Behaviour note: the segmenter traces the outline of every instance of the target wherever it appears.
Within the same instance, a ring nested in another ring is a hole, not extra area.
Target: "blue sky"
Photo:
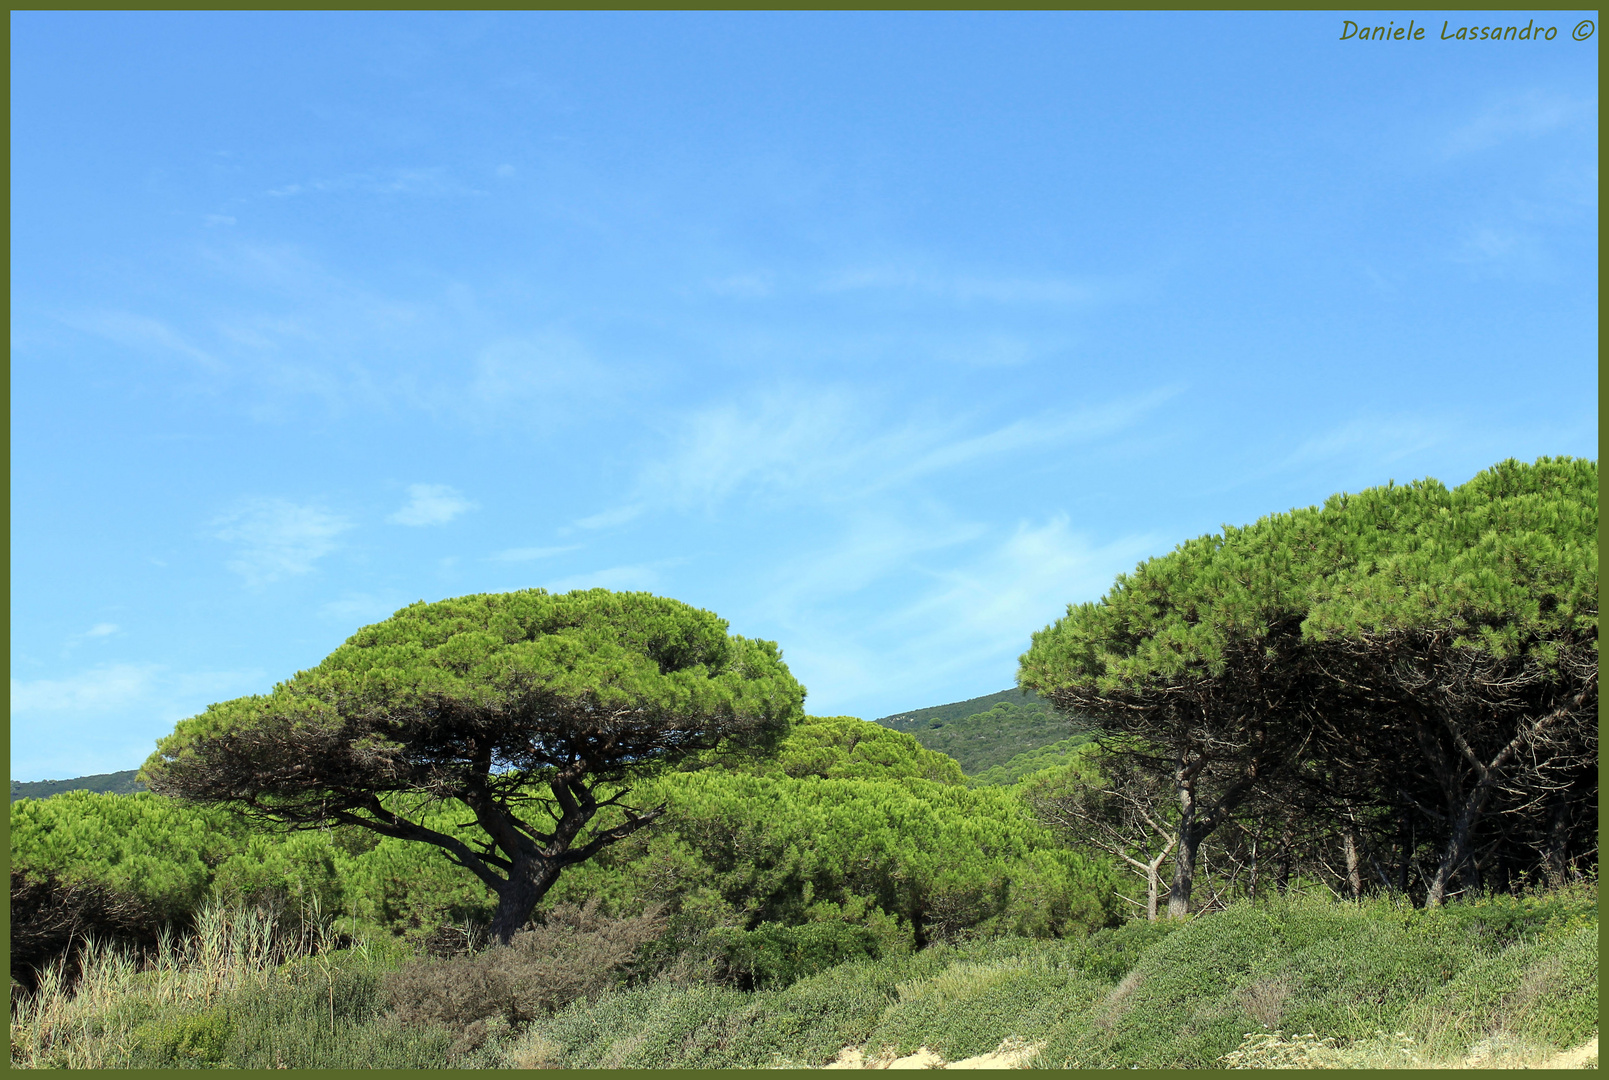
[[[1455,16],[1404,11],[1384,18],[1430,27],[1419,42],[1340,41],[1344,14],[12,14],[12,777],[29,781],[136,767],[178,719],[311,667],[357,628],[415,600],[529,587],[645,589],[717,611],[738,633],[778,640],[815,713],[875,716],[1005,689],[1032,632],[1183,539],[1374,484],[1432,476],[1454,485],[1504,457],[1597,456],[1597,38],[1572,40],[1581,13]],[[1440,41],[1443,24],[1557,26],[1554,41]]]

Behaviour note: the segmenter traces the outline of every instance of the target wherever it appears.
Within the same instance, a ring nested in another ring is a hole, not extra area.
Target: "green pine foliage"
[[[599,894],[618,911],[663,902],[710,925],[756,926],[845,919],[880,926],[893,919],[915,945],[968,933],[1053,934],[1105,925],[1115,919],[1117,875],[1108,862],[1065,849],[1010,788],[978,789],[908,776],[891,781],[754,776],[711,771],[660,776],[638,794],[669,805],[665,826],[621,844],[564,877],[551,895],[574,902]]]
[[[184,926],[207,897],[278,907],[318,906],[323,912],[344,912],[358,925],[398,934],[428,935],[442,925],[488,920],[492,902],[484,885],[428,848],[351,829],[280,832],[219,809],[187,805],[149,792],[114,796],[75,790],[43,800],[25,799],[11,805],[12,868],[27,873],[50,873],[64,881],[93,882],[134,897],[164,921]],[[468,814],[442,806],[427,818],[444,830],[459,829]]]
[[[24,871],[52,872],[64,880],[93,880],[137,897],[169,919],[182,920],[199,905],[210,887],[215,869],[246,846],[250,830],[227,812],[187,807],[152,793],[114,795],[72,790],[46,799],[23,799],[11,805],[10,831],[12,867]]]
[[[910,776],[944,784],[965,783],[962,769],[952,757],[923,747],[918,738],[850,716],[824,717],[807,716],[789,731],[774,755],[750,765],[737,764],[733,770],[774,777],[840,779],[893,780]]]
[[[727,927],[742,931],[825,922],[859,926],[877,942],[938,939],[999,929],[1039,935],[1102,925],[1114,918],[1116,877],[1104,861],[1067,851],[1008,788],[969,792],[955,761],[921,747],[911,736],[849,717],[808,717],[792,728],[772,759],[663,775],[638,784],[632,797],[644,805],[667,805],[666,821],[567,871],[546,904],[601,898],[613,912],[639,911],[649,903],[671,904],[683,933]],[[347,918],[351,927],[424,940],[444,927],[486,928],[496,899],[478,879],[431,847],[347,827],[287,832],[149,793],[123,797],[76,792],[13,805],[12,863],[134,892],[181,924],[205,897],[294,907],[313,903]],[[451,800],[414,815],[436,831],[470,837],[474,816]],[[829,957],[847,955],[836,945],[808,948]]]

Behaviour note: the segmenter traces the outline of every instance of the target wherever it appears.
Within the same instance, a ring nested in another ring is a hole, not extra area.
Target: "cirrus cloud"
[[[414,484],[407,487],[411,501],[385,519],[390,523],[415,527],[446,524],[466,511],[477,508],[478,504],[466,499],[451,486],[437,484]]]
[[[235,510],[216,519],[214,538],[237,544],[236,556],[225,564],[252,585],[260,585],[286,577],[309,573],[317,560],[336,549],[336,537],[353,527],[347,520],[312,505],[302,505],[278,498],[256,498],[242,501]]]

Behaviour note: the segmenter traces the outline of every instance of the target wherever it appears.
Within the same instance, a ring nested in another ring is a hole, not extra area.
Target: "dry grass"
[[[99,1068],[128,1066],[140,1014],[165,1006],[206,1007],[242,987],[265,984],[281,962],[299,956],[327,956],[332,942],[327,923],[315,909],[289,927],[275,912],[210,904],[197,915],[195,933],[181,941],[164,931],[154,951],[142,957],[131,949],[91,939],[84,941],[74,957],[63,956],[43,970],[35,993],[18,995],[12,1002],[10,1024],[12,1068]],[[142,1010],[129,1007],[132,1002],[148,1007]],[[76,968],[76,981],[68,976]]]

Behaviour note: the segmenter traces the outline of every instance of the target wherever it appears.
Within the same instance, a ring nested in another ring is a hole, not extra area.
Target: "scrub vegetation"
[[[326,661],[260,696],[222,703],[179,725],[141,772],[149,792],[67,791],[11,803],[12,1065],[28,1067],[823,1067],[852,1049],[872,1063],[923,1051],[950,1062],[1012,1047],[1018,1064],[1051,1067],[1404,1067],[1543,1064],[1597,1036],[1596,469],[1592,462],[1504,463],[1451,491],[1433,483],[1375,489],[1180,545],[1034,637],[1015,691],[869,722],[811,715],[775,644],[733,637],[715,615],[646,594],[524,592],[419,604],[360,632]]]

